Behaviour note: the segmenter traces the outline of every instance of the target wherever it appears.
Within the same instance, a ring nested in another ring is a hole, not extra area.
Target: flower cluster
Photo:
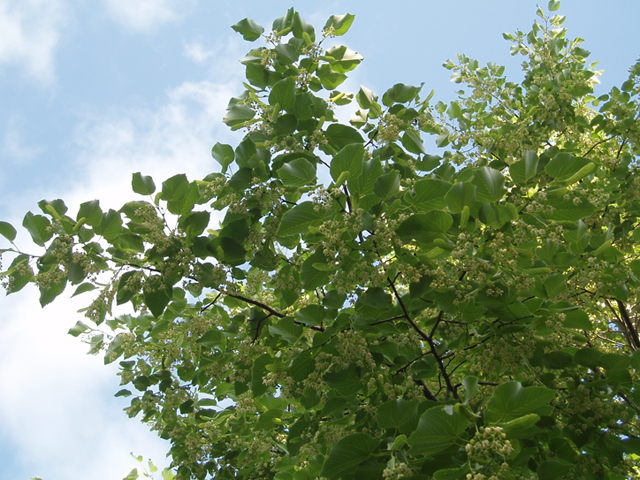
[[[509,466],[506,460],[513,451],[513,447],[503,432],[501,427],[481,427],[465,447],[471,463],[474,472],[466,475],[467,480],[498,480],[508,478],[506,474],[509,469]]]

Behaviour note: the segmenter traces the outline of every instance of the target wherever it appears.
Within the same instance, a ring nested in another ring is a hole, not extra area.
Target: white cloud
[[[3,441],[9,441],[13,455],[12,465],[21,465],[26,478],[38,475],[46,479],[79,480],[89,478],[97,480],[121,479],[136,462],[129,456],[130,451],[152,458],[158,464],[166,465],[165,455],[169,446],[135,420],[129,420],[121,410],[126,404],[113,399],[113,394],[119,388],[114,366],[104,367],[101,356],[86,356],[87,346],[65,333],[74,321],[74,312],[83,305],[82,300],[61,300],[41,311],[34,288],[0,300],[3,316],[0,326],[0,385],[0,422],[3,432]]]
[[[191,0],[180,2],[176,0],[103,0],[108,11],[115,20],[125,26],[135,31],[146,32],[160,25],[178,20],[181,16],[181,12],[191,4]]]
[[[184,46],[184,55],[188,58],[196,63],[200,64],[205,63],[208,59],[213,57],[220,49],[220,47],[214,48],[208,48],[199,41],[195,41],[191,43],[186,43]]]
[[[60,38],[60,31],[64,24],[65,5],[62,0],[0,0],[0,64],[17,64],[25,68],[29,74],[45,82],[51,81],[54,74],[54,53]]]

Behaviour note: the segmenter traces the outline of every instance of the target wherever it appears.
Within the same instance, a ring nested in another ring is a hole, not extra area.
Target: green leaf
[[[362,174],[364,166],[364,155],[365,151],[363,145],[359,143],[354,143],[345,146],[335,155],[331,162],[330,169],[333,180],[336,181],[341,177],[345,177],[343,173],[347,172],[345,180],[358,178]]]
[[[253,119],[255,115],[255,111],[250,107],[246,105],[235,105],[229,109],[223,120],[224,123],[233,129],[241,128],[247,122]]]
[[[296,86],[294,77],[288,77],[282,80],[281,80],[274,85],[269,95],[269,102],[271,106],[279,105],[281,109],[289,111],[293,108],[295,101]]]
[[[278,176],[282,181],[284,185],[289,186],[299,187],[307,185],[311,185],[316,183],[316,166],[304,158],[299,158],[286,163],[279,169],[277,171]]]
[[[286,317],[280,320],[274,325],[270,325],[268,328],[270,333],[273,335],[279,336],[289,343],[295,343],[302,334],[304,329],[300,326],[295,324],[295,321],[291,318]]]
[[[541,358],[544,366],[551,369],[562,369],[572,365],[573,363],[573,357],[567,353],[562,351],[557,351],[544,354]]]
[[[469,466],[465,465],[457,468],[450,468],[437,470],[433,475],[432,480],[453,480],[464,479],[470,471]]]
[[[137,289],[134,289],[132,285],[128,282],[131,278],[136,276],[138,274],[133,271],[129,271],[122,274],[118,282],[118,287],[116,295],[116,302],[118,306],[127,302],[137,293]]]
[[[103,214],[101,224],[95,229],[96,233],[100,234],[108,241],[114,241],[123,231],[123,223],[119,212],[111,209],[109,211]]]
[[[600,357],[599,362],[601,366],[605,368],[609,372],[627,370],[631,363],[631,356],[627,355],[623,355],[612,353],[605,353]]]
[[[266,366],[272,363],[272,358],[266,353],[255,358],[252,369],[251,382],[251,390],[254,397],[260,396],[268,390],[268,386],[264,384],[263,379],[267,372]]]
[[[506,191],[504,185],[505,179],[499,171],[489,167],[483,167],[475,171],[474,177],[472,183],[478,187],[476,193],[477,199],[483,203],[486,202],[496,202],[501,199]]]
[[[538,162],[539,160],[535,151],[525,151],[522,159],[509,166],[509,171],[514,182],[520,185],[526,185],[530,180],[534,179],[537,175]]]
[[[588,158],[576,157],[569,153],[564,152],[557,155],[549,162],[545,168],[546,173],[556,179],[566,181],[570,179],[584,168],[593,163]],[[577,178],[569,183],[573,183],[581,178]],[[590,170],[593,167],[589,167]]]
[[[41,287],[39,288],[40,294],[40,298],[39,300],[42,307],[43,307],[49,304],[63,292],[66,286],[67,282],[67,278],[59,278],[50,283],[47,288]]]
[[[0,235],[4,236],[6,238],[11,242],[15,240],[17,233],[17,232],[14,227],[10,224],[6,222],[2,221],[0,221]]]
[[[277,60],[284,65],[288,65],[293,63],[297,61],[300,55],[297,49],[294,45],[288,44],[278,44],[274,49],[276,56]]]
[[[573,465],[563,461],[555,460],[547,460],[539,466],[537,471],[539,480],[553,480],[558,479],[565,478],[566,475],[570,473],[573,468]]]
[[[126,389],[121,389],[113,396],[118,397],[128,397],[132,395],[131,391],[130,391]],[[136,476],[133,478],[137,480],[137,473],[136,471]],[[126,480],[126,479],[127,478],[123,479]]]
[[[458,182],[449,189],[444,198],[451,213],[461,213],[465,206],[471,208],[476,202],[476,195],[477,187],[469,182]]]
[[[222,173],[226,173],[228,166],[234,161],[235,155],[233,148],[229,145],[217,142],[212,148],[211,152],[212,156],[222,167]]]
[[[68,334],[73,335],[71,336],[77,337],[81,334],[90,329],[90,327],[85,324],[81,321],[77,321],[77,322],[73,328],[69,329]]]
[[[355,143],[364,143],[363,138],[357,130],[349,126],[337,123],[333,123],[328,126],[324,133],[326,139],[334,151],[329,153],[334,154],[346,146]]]
[[[343,74],[353,70],[360,64],[363,59],[363,57],[356,52],[349,49],[345,46],[333,46],[326,51],[324,57],[329,63],[331,70],[338,73]]]
[[[409,129],[404,132],[402,139],[402,143],[405,148],[410,152],[416,154],[426,154],[423,142],[418,133],[413,130]]]
[[[553,305],[553,310],[558,312],[564,314],[565,318],[562,325],[567,328],[572,328],[580,330],[585,330],[589,331],[593,330],[593,325],[592,325],[588,315],[580,308],[568,302],[563,302]]]
[[[364,162],[362,174],[358,177],[354,179],[350,179],[348,183],[349,191],[357,193],[361,197],[365,195],[373,193],[373,187],[377,179],[384,174],[380,159],[377,156]]]
[[[42,200],[37,204],[45,214],[50,215],[57,219],[62,219],[62,216],[67,212],[67,208],[63,201],[59,199],[50,201]]]
[[[231,266],[239,266],[246,262],[246,251],[242,244],[230,237],[218,237],[211,240],[207,248],[214,253],[214,255],[219,261]],[[241,242],[244,240],[240,239]]]
[[[307,35],[309,40],[308,43],[311,43],[315,41],[315,32],[314,28],[303,19],[298,12],[295,12],[293,16],[292,26],[293,32],[294,37],[300,39],[305,39],[305,34]]]
[[[254,41],[258,39],[262,34],[264,32],[264,28],[251,19],[245,18],[231,27],[235,31],[239,33],[243,36],[244,40],[250,41]]]
[[[98,199],[93,201],[85,202],[80,205],[79,211],[77,217],[78,221],[84,218],[87,225],[94,227],[98,227],[102,221],[103,212],[100,208]]]
[[[223,331],[214,328],[214,329],[209,330],[195,342],[209,349],[213,349],[217,347],[220,351],[223,351],[226,345],[226,337]]]
[[[333,90],[343,83],[346,80],[347,76],[343,73],[333,70],[329,64],[322,64],[318,69],[316,73],[323,87],[328,90]]]
[[[7,289],[7,294],[18,292],[28,283],[34,278],[33,270],[29,264],[29,256],[21,254],[14,258],[6,274],[12,279],[8,284]]]
[[[380,405],[376,411],[376,417],[379,427],[383,429],[396,429],[402,433],[408,434],[416,428],[418,420],[418,408],[419,404],[418,400],[413,400],[409,401],[399,398],[394,400],[390,400]]]
[[[164,283],[160,276],[154,275],[147,278],[144,285],[143,290],[144,299],[147,306],[155,318],[160,317],[171,300],[173,290]]]
[[[337,36],[341,36],[345,34],[349,30],[356,16],[348,13],[343,15],[333,15],[328,19],[323,28],[324,32],[328,30],[332,27],[332,33]]]
[[[206,211],[197,211],[185,216],[181,217],[178,223],[184,232],[190,237],[196,237],[202,234],[208,226],[210,221],[210,213]]]
[[[94,290],[98,287],[89,283],[81,283],[76,289],[72,295],[72,297],[74,297],[80,294],[90,291]]]
[[[462,111],[460,105],[458,101],[452,101],[447,111],[448,116],[453,120],[454,119],[460,118],[462,115]]]
[[[399,83],[398,83],[386,91],[382,99],[384,106],[391,107],[395,103],[407,103],[415,99],[423,86],[417,87]]]
[[[441,211],[431,211],[426,213],[413,215],[404,221],[398,228],[396,232],[403,241],[408,242],[414,239],[417,243],[428,244],[437,238],[441,238],[444,233],[453,225],[453,219],[448,213]]]
[[[561,4],[560,0],[550,0],[548,3],[548,10],[551,11],[556,11],[560,8],[560,4]]]
[[[308,232],[310,226],[316,226],[320,224],[324,217],[324,210],[318,205],[313,202],[307,201],[295,206],[284,214],[277,232],[277,236],[289,236],[303,234]]]
[[[455,443],[459,436],[469,425],[470,421],[462,415],[454,411],[451,414],[445,411],[445,407],[435,407],[426,411],[420,418],[417,429],[412,433],[406,442],[412,447],[410,453],[414,455],[432,455],[446,449]]]
[[[400,175],[398,171],[394,170],[378,178],[375,182],[373,188],[374,193],[383,200],[387,200],[397,194],[400,189]]]
[[[505,423],[501,424],[503,431],[507,436],[512,437],[518,436],[528,430],[532,427],[540,420],[540,416],[536,414],[528,414],[523,416]]]
[[[178,174],[164,181],[162,185],[162,190],[160,198],[167,202],[167,209],[172,213],[176,215],[185,215],[191,212],[196,203],[200,200],[200,195],[198,185],[194,182],[189,182],[185,174]]]
[[[22,224],[27,230],[31,236],[32,240],[39,246],[44,246],[45,242],[51,239],[53,234],[49,228],[50,226],[50,222],[46,217],[39,215],[35,215],[30,212],[28,212],[25,216]]]
[[[442,157],[435,155],[431,155],[427,154],[422,157],[422,160],[419,160],[414,163],[416,170],[426,172],[432,171],[434,169],[439,166],[442,160]]]
[[[156,188],[155,184],[151,176],[144,176],[139,172],[135,172],[132,177],[132,188],[134,192],[143,195],[150,195],[154,193]]]
[[[552,299],[559,295],[567,290],[567,285],[566,278],[561,274],[552,274],[547,276],[543,282],[547,298]]]
[[[246,138],[240,142],[238,146],[235,150],[235,154],[236,162],[240,168],[247,168],[251,169],[259,167],[258,151],[255,143],[250,138]]]
[[[364,109],[369,109],[374,102],[375,102],[377,97],[374,95],[372,91],[365,87],[361,85],[358,93],[356,96],[356,100],[359,106]]]
[[[632,355],[631,358],[631,364],[635,370],[640,370],[640,350],[635,350]]]
[[[314,265],[321,264],[327,264],[327,259],[320,250],[307,258],[302,264],[300,272],[300,277],[301,283],[305,290],[310,291],[325,285],[328,281],[332,272],[330,269],[323,269],[321,270],[314,267]]]
[[[574,356],[574,361],[580,365],[585,366],[589,368],[596,368],[601,366],[601,360],[603,353],[598,350],[594,348],[587,347],[579,349]]]
[[[506,422],[530,413],[534,413],[539,409],[547,405],[555,397],[557,392],[544,387],[532,386],[524,388],[519,382],[509,382],[498,386],[495,390],[489,402],[485,411],[485,421],[492,424]]]
[[[404,196],[405,201],[420,211],[423,212],[442,209],[447,205],[446,196],[449,191],[452,187],[450,183],[442,180],[429,178],[419,180],[415,183],[413,189]]]
[[[500,229],[509,221],[517,219],[517,213],[503,205],[495,205],[494,203],[486,202],[480,208],[478,214],[478,219],[483,223],[496,229]]]
[[[380,441],[364,433],[354,433],[343,438],[332,448],[324,464],[320,475],[330,480],[337,480],[347,473],[352,471],[359,465],[370,458],[379,445]]]
[[[322,325],[323,321],[326,317],[326,311],[324,307],[320,305],[309,305],[294,314],[298,321],[310,326],[318,326]],[[334,291],[328,293],[325,298],[326,302],[324,303],[329,303],[328,298],[335,297],[335,301],[340,305],[336,305],[339,309],[344,303],[344,299]]]
[[[478,378],[474,376],[466,376],[462,383],[465,389],[465,406],[469,401],[470,399],[474,397],[478,390]]]
[[[289,370],[289,373],[292,379],[297,382],[301,382],[309,376],[315,369],[315,360],[312,356],[310,350],[305,350],[296,357],[293,361]]]
[[[595,206],[584,197],[577,197],[580,201],[574,203],[573,199],[565,200],[563,195],[554,198],[550,198],[547,203],[553,211],[546,217],[552,220],[561,221],[576,221],[592,215],[597,210]]]
[[[295,10],[293,8],[289,8],[284,16],[275,19],[272,25],[272,30],[279,32],[285,29],[291,27]]]

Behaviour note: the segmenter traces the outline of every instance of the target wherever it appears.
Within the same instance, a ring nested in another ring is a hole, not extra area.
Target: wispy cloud
[[[80,151],[78,155],[79,181],[69,196],[72,204],[94,198],[101,198],[101,204],[121,207],[122,199],[135,197],[130,188],[131,173],[139,171],[146,175],[152,175],[158,187],[163,180],[178,173],[186,173],[190,179],[200,178],[217,169],[217,164],[210,154],[211,147],[217,141],[230,141],[232,135],[221,122],[229,99],[235,93],[230,86],[204,81],[185,83],[168,93],[166,104],[157,110],[141,110],[119,111],[89,119],[79,129],[76,137]]]
[[[62,0],[0,0],[0,64],[11,64],[18,65],[24,68],[28,74],[35,77],[41,81],[50,82],[54,75],[54,56],[61,34],[61,29],[64,25],[66,6]]]
[[[201,64],[205,63],[209,59],[214,57],[216,53],[220,50],[220,46],[211,48],[207,48],[202,42],[198,41],[193,42],[184,44],[184,55],[191,60],[196,63]]]
[[[139,32],[147,32],[160,25],[175,21],[182,17],[181,13],[194,2],[191,0],[180,2],[176,0],[103,0],[108,11],[117,22],[130,29]]]

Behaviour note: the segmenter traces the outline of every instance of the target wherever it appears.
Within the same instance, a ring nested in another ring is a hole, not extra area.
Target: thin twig
[[[213,301],[202,307],[201,308],[201,312],[203,312],[213,305],[215,304],[222,294],[223,293],[218,293],[218,294]]]

